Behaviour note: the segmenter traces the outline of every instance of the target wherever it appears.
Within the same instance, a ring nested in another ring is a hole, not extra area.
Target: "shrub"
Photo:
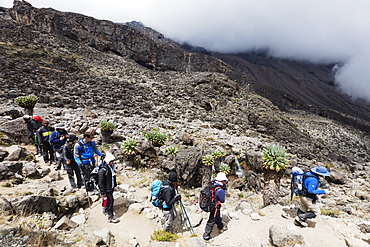
[[[166,149],[166,153],[171,156],[176,156],[178,152],[178,151],[177,147],[173,146],[171,146]]]
[[[222,163],[221,163],[219,168],[220,172],[224,172],[225,174],[229,174],[231,170],[230,166],[228,164]]]
[[[202,159],[204,165],[209,166],[213,165],[214,163],[214,157],[211,155],[205,155]]]
[[[145,136],[148,141],[154,145],[164,145],[166,140],[167,140],[167,135],[158,131],[150,131],[146,133]]]
[[[115,128],[115,124],[106,120],[102,120],[99,124],[100,129],[104,131],[104,130],[108,130],[113,131]]]
[[[32,94],[31,95],[25,96],[21,96],[14,99],[14,102],[21,107],[25,108],[28,107],[34,107],[38,100],[38,97]]]
[[[122,145],[123,153],[127,155],[131,155],[136,153],[137,151],[136,147],[137,149],[138,144],[136,140],[131,138],[129,138],[125,140]]]
[[[282,147],[279,145],[270,145],[263,149],[262,159],[263,161],[263,167],[266,169],[273,170],[277,172],[281,170],[286,168],[288,160],[286,159],[288,156],[284,147]]]
[[[216,150],[212,152],[212,156],[215,158],[217,158],[221,157],[226,156],[226,152],[223,150]]]
[[[332,217],[338,217],[340,214],[339,210],[335,209],[329,209],[321,208],[320,211],[321,211],[321,215],[324,215]]]
[[[164,231],[165,230],[161,230],[157,231],[154,231],[152,235],[151,234],[151,239],[163,242],[169,242],[176,241],[179,237],[180,236]]]

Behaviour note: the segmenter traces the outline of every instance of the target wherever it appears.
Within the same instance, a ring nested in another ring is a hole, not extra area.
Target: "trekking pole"
[[[189,218],[187,214],[184,206],[181,200],[180,201],[180,205],[182,210],[186,217],[190,227],[192,235],[193,234],[195,234]]]

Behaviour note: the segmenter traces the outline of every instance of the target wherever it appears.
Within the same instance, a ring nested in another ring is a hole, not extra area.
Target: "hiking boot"
[[[295,222],[299,224],[299,225],[303,227],[307,227],[308,225],[308,223],[302,220],[297,216],[295,219]]]
[[[222,229],[219,229],[219,233],[222,233],[228,230],[228,228],[225,224]]]
[[[114,216],[110,218],[108,218],[109,223],[117,223],[121,221],[116,217]]]
[[[204,233],[203,235],[203,239],[207,241],[210,240],[211,236],[210,238],[210,235]]]

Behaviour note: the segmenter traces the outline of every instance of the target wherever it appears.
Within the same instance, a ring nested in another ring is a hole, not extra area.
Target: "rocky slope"
[[[356,238],[366,244],[368,240],[366,224],[361,222],[368,219],[369,165],[369,135],[361,128],[357,129],[330,119],[303,111],[282,112],[269,100],[251,91],[247,86],[253,76],[238,73],[226,63],[207,55],[189,53],[177,48],[160,44],[130,27],[71,13],[65,13],[50,9],[37,9],[25,2],[16,1],[13,9],[0,8],[0,97],[1,101],[0,120],[1,143],[10,145],[21,142],[25,131],[22,118],[22,109],[13,104],[14,97],[35,93],[40,99],[34,112],[53,123],[64,122],[68,124],[68,131],[79,135],[90,129],[99,132],[98,124],[102,120],[111,120],[117,127],[109,145],[101,146],[115,154],[119,160],[117,168],[122,180],[122,188],[116,193],[118,207],[128,209],[133,203],[134,218],[124,212],[118,213],[130,222],[138,217],[155,219],[154,227],[160,228],[160,216],[147,203],[141,192],[135,197],[131,192],[144,190],[148,192],[148,181],[155,177],[162,178],[168,171],[175,170],[180,174],[184,192],[190,197],[184,201],[196,223],[201,225],[197,229],[199,236],[204,226],[194,204],[198,192],[190,188],[200,186],[200,177],[203,167],[201,157],[217,149],[226,149],[225,162],[235,169],[235,155],[244,169],[246,181],[230,175],[230,205],[225,214],[230,219],[235,220],[260,210],[260,192],[263,185],[260,156],[262,148],[272,143],[279,143],[288,149],[291,166],[298,165],[306,169],[315,165],[326,165],[333,175],[328,182],[336,197],[324,200],[327,210],[338,211],[343,219],[355,224]],[[48,223],[43,230],[64,229],[56,223],[64,216],[88,215],[94,211],[81,211],[81,205],[86,205],[87,197],[83,193],[66,190],[66,180],[51,167],[46,167],[42,162],[12,161],[19,149],[13,147],[10,151],[3,146],[0,151],[1,179],[5,189],[1,196],[1,209],[7,211],[30,200],[28,192],[43,199],[55,198],[55,205],[64,210],[57,213],[55,208],[49,208],[45,214],[33,216],[36,222],[45,219]],[[88,226],[70,226],[61,238],[69,244],[79,238],[86,241],[88,236],[77,233],[83,229],[86,234],[100,225],[89,216]],[[166,133],[169,138],[164,147],[153,147],[146,142],[143,133],[153,129]],[[139,152],[132,160],[121,153],[122,140],[131,137],[140,142]],[[289,180],[287,176],[280,192],[280,203],[289,214]],[[165,148],[169,146],[177,146],[180,152],[175,159],[166,155]],[[259,238],[259,245],[268,246],[269,236],[265,231]],[[136,236],[141,246],[145,246],[150,234],[146,231],[145,236]],[[9,216],[2,222],[6,225],[22,224]],[[353,237],[344,232],[336,231],[332,236],[347,235],[347,240],[341,238],[341,244]],[[234,242],[224,238],[225,246],[243,246],[241,242]],[[246,196],[247,205],[240,209],[240,198]],[[129,239],[123,238],[118,246],[126,246]],[[149,174],[138,171],[154,168]],[[120,229],[129,229],[123,221]],[[36,231],[41,228],[33,225],[32,229]],[[26,154],[17,158],[33,157]],[[133,188],[128,189],[126,184],[131,184]]]

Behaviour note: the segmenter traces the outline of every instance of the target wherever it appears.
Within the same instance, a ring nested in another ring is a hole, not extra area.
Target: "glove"
[[[330,194],[330,191],[328,189],[324,189],[325,193],[326,194]]]
[[[181,200],[181,196],[182,195],[178,194],[175,196],[176,200],[179,200],[177,201]]]

